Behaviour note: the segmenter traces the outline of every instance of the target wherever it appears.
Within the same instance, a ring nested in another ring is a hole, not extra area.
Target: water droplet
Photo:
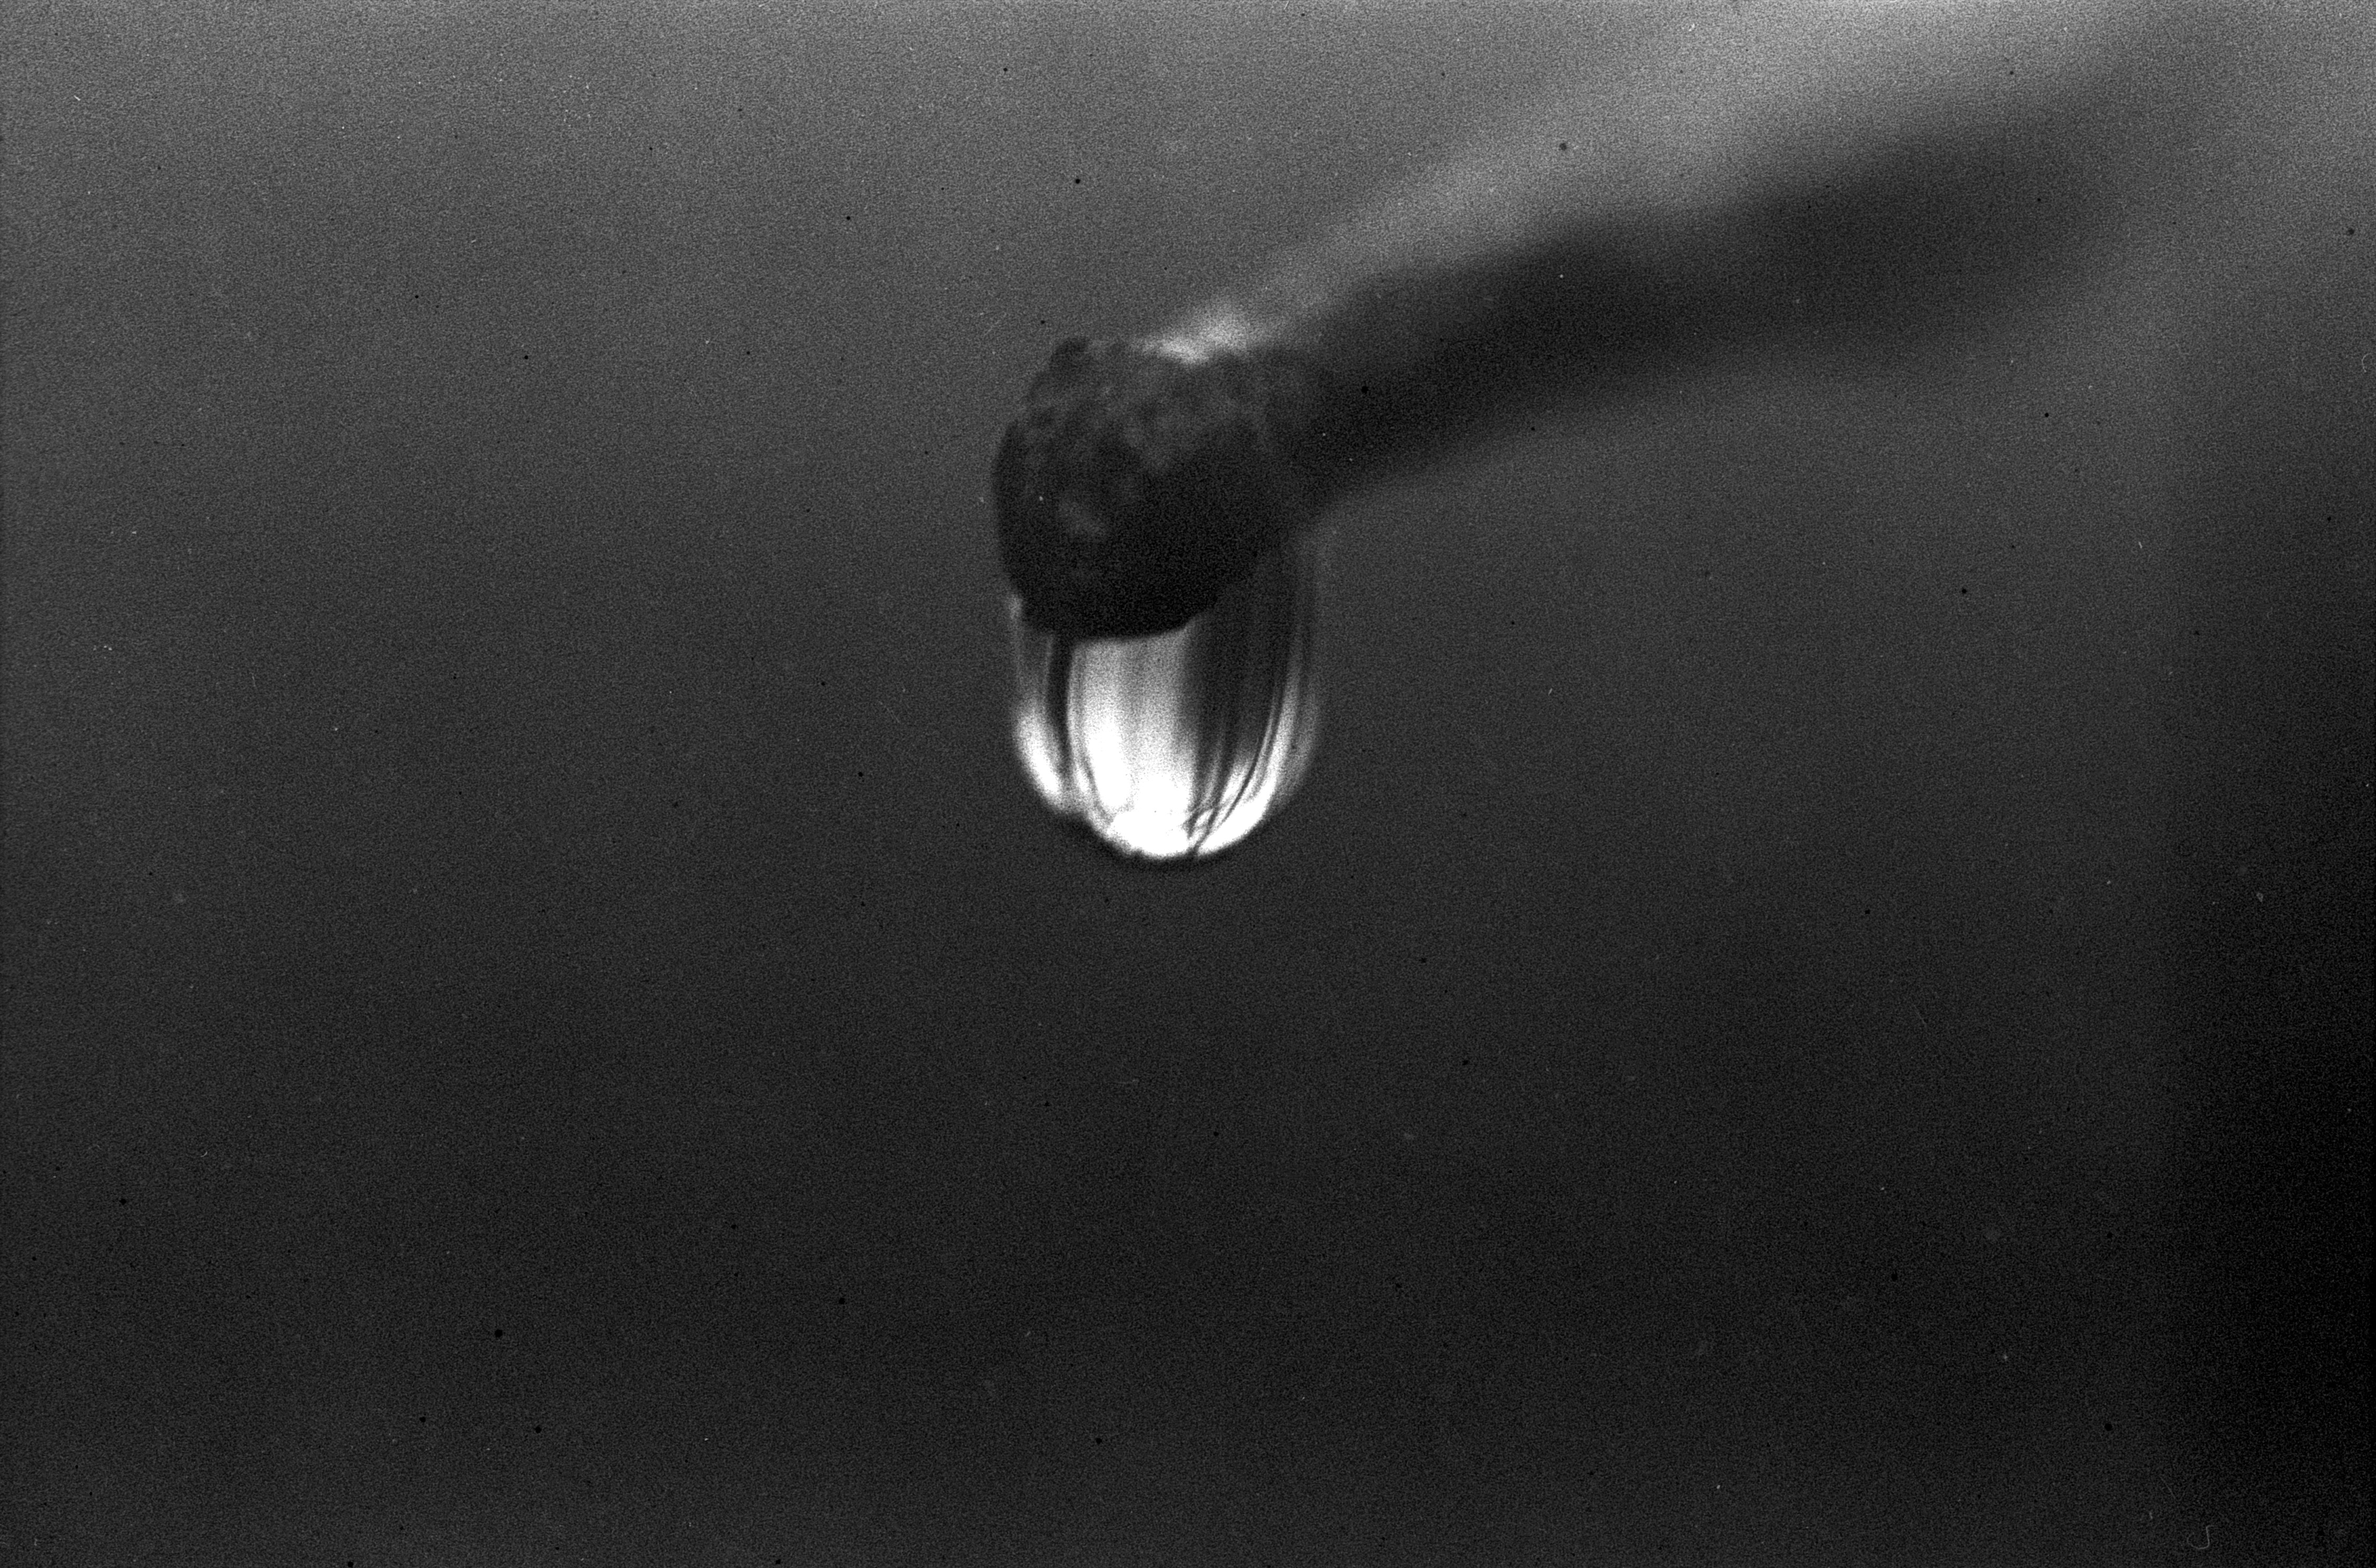
[[[1307,530],[1267,553],[1206,611],[1178,629],[1138,638],[1078,638],[1033,625],[1015,605],[1010,614],[1016,679],[1013,735],[1027,774],[1047,807],[1123,857],[1152,861],[1182,861],[1211,857],[1231,848],[1277,814],[1299,786],[1314,752],[1320,707],[1313,657],[1319,602],[1321,540]]]

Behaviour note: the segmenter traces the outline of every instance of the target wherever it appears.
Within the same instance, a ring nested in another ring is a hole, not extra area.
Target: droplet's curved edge
[[[1206,865],[1232,855],[1270,830],[1292,797],[1300,790],[1317,745],[1317,717],[1308,713],[1284,721],[1299,731],[1292,754],[1280,762],[1276,778],[1265,784],[1258,794],[1230,807],[1230,821],[1216,831],[1171,849],[1157,847],[1152,837],[1123,826],[1117,818],[1105,818],[1046,771],[1045,742],[1027,731],[1036,721],[1018,711],[1015,726],[1014,744],[1037,793],[1065,830],[1114,861],[1145,870],[1182,870]]]
[[[1316,752],[1320,727],[1316,693],[1305,687],[1288,696],[1275,725],[1283,740],[1268,743],[1248,771],[1251,777],[1218,812],[1225,819],[1211,827],[1167,835],[1158,825],[1135,821],[1135,813],[1101,811],[1080,769],[1065,767],[1065,751],[1044,715],[1028,701],[1017,700],[1013,712],[1012,739],[1017,757],[1039,799],[1067,830],[1112,859],[1139,869],[1179,870],[1207,864],[1235,852],[1267,831],[1302,785]],[[1013,608],[1009,612],[1019,636],[1047,636]]]
[[[1194,871],[1237,856],[1246,846],[1267,836],[1280,813],[1276,805],[1244,832],[1218,846],[1208,843],[1185,853],[1166,855],[1140,852],[1102,832],[1089,814],[1070,813],[1051,805],[1048,813],[1063,837],[1082,846],[1085,851],[1140,873],[1175,874]],[[1026,742],[1019,732],[1015,736],[1017,754],[1024,756],[1027,776],[1033,770]],[[1035,791],[1044,805],[1049,803],[1050,796],[1035,785]]]
[[[1208,863],[1250,841],[1276,818],[1302,785],[1316,751],[1321,707],[1314,655],[1321,543],[1306,534],[1274,552],[1207,612],[1186,626],[1140,638],[1081,639],[1038,626],[1012,599],[1009,616],[1016,683],[1011,737],[1025,774],[1049,812],[1108,854],[1135,867],[1175,868]]]

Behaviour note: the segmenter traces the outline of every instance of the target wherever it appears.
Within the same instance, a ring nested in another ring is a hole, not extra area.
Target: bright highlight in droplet
[[[1273,553],[1204,613],[1177,630],[1142,638],[1077,640],[1011,617],[1017,682],[1013,735],[1027,775],[1046,805],[1125,857],[1159,862],[1212,857],[1236,845],[1277,814],[1301,783],[1313,753],[1320,707],[1312,656],[1317,611],[1318,545],[1301,538]]]

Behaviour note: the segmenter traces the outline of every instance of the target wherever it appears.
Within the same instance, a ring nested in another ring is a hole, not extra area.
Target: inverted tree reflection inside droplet
[[[1143,638],[1076,639],[1033,626],[1016,610],[1011,614],[1017,689],[1013,728],[1018,754],[1036,790],[1052,812],[1078,824],[1117,853],[1140,860],[1174,861],[1213,856],[1237,844],[1277,813],[1299,785],[1314,751],[1319,707],[1313,656],[1319,597],[1320,541],[1307,533],[1273,552],[1204,613],[1175,631]]]

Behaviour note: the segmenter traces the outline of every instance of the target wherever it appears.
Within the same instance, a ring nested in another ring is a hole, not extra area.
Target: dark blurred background
[[[1207,871],[1155,876],[1107,862],[1043,818],[1011,760],[986,473],[1009,404],[1056,337],[1155,325],[1446,148],[1612,12],[1412,7],[332,6],[16,5],[6,30],[6,1560],[30,1563],[1405,1563],[2363,1561],[2367,1548],[2371,232],[2364,59],[2279,44],[2239,58],[2200,137],[2138,178],[2099,274],[1987,334],[1880,363],[1746,363],[1586,415],[1345,513],[1329,605],[1330,730],[1307,791],[1267,836]]]

